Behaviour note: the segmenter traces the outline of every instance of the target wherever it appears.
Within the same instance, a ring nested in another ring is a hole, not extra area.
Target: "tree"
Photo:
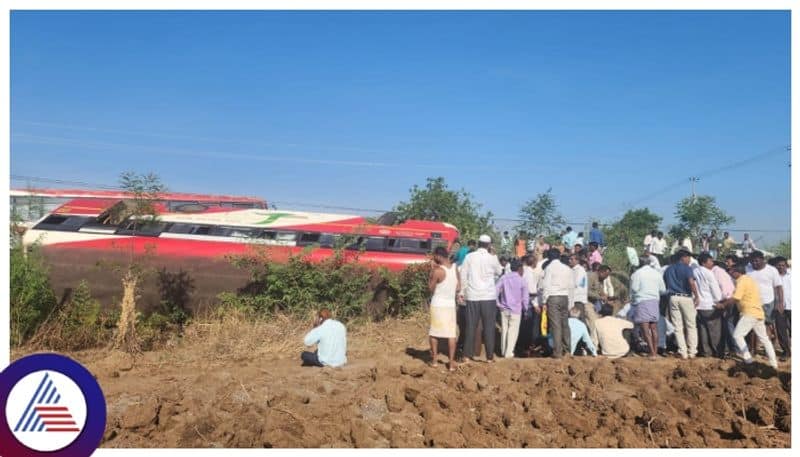
[[[605,228],[605,232],[606,244],[610,246],[624,246],[639,247],[647,234],[656,229],[662,221],[662,217],[652,212],[647,208],[641,208],[627,211],[620,220],[613,223]]]
[[[675,217],[677,221],[670,229],[670,234],[676,239],[680,240],[688,236],[693,240],[699,239],[702,232],[705,231],[715,230],[719,231],[722,226],[732,223],[735,219],[717,206],[715,198],[711,196],[703,195],[698,196],[687,197],[679,201],[676,206]]]
[[[628,270],[629,262],[625,247],[639,248],[647,234],[658,227],[663,218],[646,208],[628,210],[619,220],[604,227],[605,240],[607,247],[604,253],[604,263],[610,266],[615,271],[623,272]]]
[[[565,223],[565,219],[558,211],[557,204],[552,194],[552,188],[548,188],[546,192],[538,194],[535,198],[528,201],[520,208],[519,216],[522,222],[516,226],[517,230],[523,231],[537,235],[542,234],[549,235]]]
[[[120,184],[122,189],[132,194],[132,199],[125,202],[124,215],[132,220],[133,233],[150,224],[158,223],[158,212],[154,203],[158,198],[159,194],[167,189],[160,181],[159,177],[152,173],[141,175],[131,171],[120,174]],[[131,239],[131,255],[129,263],[122,268],[122,276],[123,294],[120,317],[118,323],[118,332],[114,343],[114,347],[133,354],[140,352],[140,344],[136,332],[136,289],[145,274],[143,262],[136,259],[133,239]]]
[[[781,256],[791,260],[791,239],[787,239],[789,240],[784,240],[767,250],[775,254],[775,256]]]
[[[415,184],[410,190],[410,197],[408,202],[401,202],[396,205],[394,210],[402,220],[414,219],[447,222],[456,226],[462,239],[475,239],[481,234],[488,234],[496,239],[495,233],[491,225],[492,212],[487,211],[481,215],[481,205],[475,202],[473,196],[465,190],[450,190],[442,177],[435,178],[428,178],[424,189]]]

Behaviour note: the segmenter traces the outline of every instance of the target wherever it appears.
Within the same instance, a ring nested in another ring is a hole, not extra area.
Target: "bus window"
[[[91,219],[89,217],[81,216],[73,216],[51,215],[35,226],[34,229],[39,230],[73,231],[76,231]]]
[[[298,246],[303,246],[312,245],[320,242],[321,237],[321,233],[301,233],[297,243]]]
[[[382,237],[369,237],[361,244],[366,251],[384,251],[386,248],[386,238]]]
[[[431,240],[410,238],[398,238],[394,239],[390,239],[388,245],[388,250],[394,252],[424,253],[430,252],[431,244]]]
[[[251,238],[254,234],[254,230],[245,228],[237,227],[230,227],[229,232],[227,236],[239,238]]]
[[[156,221],[139,221],[129,220],[124,222],[120,229],[115,232],[117,234],[143,236],[159,236],[161,232],[168,228],[168,223]]]
[[[320,247],[329,248],[336,248],[337,237],[335,235],[326,233],[320,235],[319,241]]]
[[[294,232],[277,232],[277,235],[275,239],[280,242],[294,242],[296,238],[296,233]]]

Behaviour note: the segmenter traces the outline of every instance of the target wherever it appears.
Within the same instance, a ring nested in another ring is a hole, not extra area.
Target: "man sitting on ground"
[[[625,356],[631,351],[632,331],[635,325],[631,321],[613,316],[613,311],[612,307],[608,305],[604,305],[600,313],[602,317],[595,322],[600,348],[603,355],[609,358],[617,358]]]
[[[596,356],[597,354],[596,348],[589,333],[587,326],[580,320],[581,314],[581,310],[577,307],[573,307],[570,311],[569,325],[570,329],[571,349],[571,354],[574,355],[578,346],[582,345],[591,356]]]
[[[346,352],[346,327],[340,322],[331,318],[331,313],[327,308],[323,308],[319,313],[312,330],[305,335],[303,343],[307,346],[318,345],[318,350],[314,352],[305,351],[300,355],[304,366],[321,366],[340,367],[347,363]]]

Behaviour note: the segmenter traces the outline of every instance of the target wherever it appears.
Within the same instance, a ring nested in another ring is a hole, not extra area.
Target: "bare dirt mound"
[[[103,447],[790,447],[790,364],[782,364],[777,374],[760,363],[744,368],[731,361],[626,358],[614,361],[598,358],[500,360],[495,364],[472,363],[453,373],[425,365],[425,319],[369,324],[350,333],[349,365],[341,369],[299,368],[298,350],[304,326],[281,322],[281,342],[268,341],[269,328],[242,330],[233,334],[197,330],[168,350],[147,353],[134,363],[126,357],[96,351],[72,354],[96,374],[108,400],[108,424]]]

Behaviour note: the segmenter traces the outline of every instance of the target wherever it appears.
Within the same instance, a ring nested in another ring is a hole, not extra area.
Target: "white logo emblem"
[[[77,384],[68,377],[58,372],[50,370],[43,370],[31,373],[19,380],[11,390],[6,406],[5,417],[9,428],[19,442],[31,449],[44,452],[60,450],[69,445],[77,439],[86,422],[87,410],[85,397]]]

